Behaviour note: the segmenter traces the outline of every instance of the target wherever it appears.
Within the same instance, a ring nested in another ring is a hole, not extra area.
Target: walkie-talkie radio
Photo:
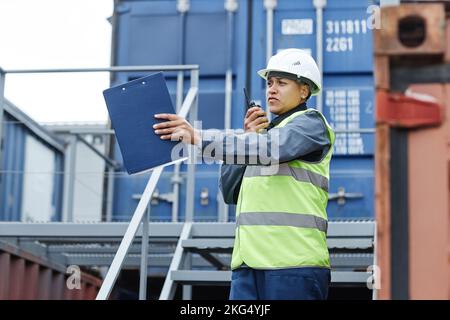
[[[249,98],[246,88],[244,87],[243,89],[246,101],[246,115],[248,111],[248,110],[253,107],[257,107],[261,108],[261,107],[257,105],[254,101]],[[257,133],[261,132],[262,129],[258,129]],[[264,115],[261,115],[257,117],[260,117]]]
[[[249,98],[246,88],[243,88],[244,93],[246,101],[246,113],[251,107],[255,107],[256,105],[256,103]]]

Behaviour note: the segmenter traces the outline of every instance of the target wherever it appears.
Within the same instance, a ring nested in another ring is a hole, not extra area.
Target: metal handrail
[[[25,69],[2,69],[0,66],[0,133],[2,132],[3,118],[5,98],[4,91],[7,74],[25,74],[48,73],[78,73],[101,72],[134,72],[157,71],[192,71],[199,70],[199,65],[165,65],[157,66],[147,65],[145,66],[119,66],[96,68],[69,68]],[[2,153],[0,148],[0,169],[1,167],[1,163]]]
[[[20,74],[27,73],[25,74],[38,73],[76,73],[80,72],[84,73],[91,72],[119,72],[160,71],[185,71],[198,70],[200,66],[196,65],[169,65],[153,66],[147,65],[149,66],[120,66],[97,68],[65,68],[43,69],[19,69],[5,70],[0,68],[0,73],[9,74]]]
[[[157,183],[165,167],[158,167],[153,170],[145,189],[130,222],[116,254],[99,291],[96,300],[104,300],[108,298],[111,292],[132,243],[139,227],[142,222],[148,226],[144,226],[141,245],[142,249],[141,260],[140,299],[145,299],[147,270],[147,249],[149,237],[148,222],[149,217],[146,209],[149,204]],[[199,65],[165,65],[163,66],[128,66],[97,68],[57,69],[34,69],[12,70],[4,70],[0,67],[0,134],[2,131],[4,96],[5,78],[6,74],[56,73],[95,72],[133,72],[156,71],[178,71],[179,73],[183,71],[190,71],[191,86],[178,113],[179,116],[186,117],[192,108],[189,120],[193,123],[196,119],[197,113],[199,74]],[[188,167],[188,176],[187,191],[188,199],[193,198],[186,205],[186,211],[193,210],[193,201],[195,166],[196,161],[193,161]],[[192,147],[190,150],[190,158],[196,156]],[[186,221],[192,215],[186,214]],[[75,139],[79,139],[78,135],[75,135]]]
[[[159,167],[153,170],[144,192],[133,215],[124,237],[115,256],[96,298],[98,300],[104,300],[108,298],[122,266],[127,253],[130,247],[146,211],[147,206],[151,198],[151,196],[162,173],[164,167]],[[196,79],[198,80],[198,71],[190,71],[197,75],[191,76],[191,87],[178,115],[182,117],[186,117],[190,108],[196,104],[197,100],[198,88],[192,86],[192,81]],[[147,234],[143,234],[142,243],[148,242],[148,232]],[[148,229],[144,229],[143,232],[148,231]],[[141,277],[141,281],[146,277]]]

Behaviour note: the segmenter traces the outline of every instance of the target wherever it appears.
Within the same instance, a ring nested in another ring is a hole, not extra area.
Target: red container
[[[402,121],[400,112],[396,121],[378,119],[376,134],[375,174],[376,188],[375,200],[377,227],[377,263],[381,272],[381,287],[378,295],[378,299],[392,299],[392,286],[395,276],[392,272],[393,263],[400,258],[392,254],[392,242],[393,234],[396,230],[391,223],[398,212],[393,212],[391,194],[392,185],[390,179],[392,171],[400,169],[391,166],[393,157],[390,142],[390,131],[394,125],[399,126],[404,123],[404,128],[410,128],[407,133],[407,166],[408,252],[403,253],[408,256],[408,289],[407,296],[411,299],[450,299],[450,139],[450,119],[445,116],[450,114],[450,84],[426,84],[409,86],[411,91],[435,97],[441,107],[442,121],[440,125],[432,127],[411,128],[411,118]],[[383,92],[384,98],[377,100],[377,108],[385,109],[392,108],[393,101]],[[417,123],[425,119],[433,119],[433,110],[431,115],[420,114]]]
[[[67,279],[74,274],[67,273],[64,266],[51,263],[41,258],[26,252],[6,242],[0,242],[0,300],[94,300],[100,288],[102,281],[98,278],[84,272],[80,272],[80,287],[71,289],[67,286]]]

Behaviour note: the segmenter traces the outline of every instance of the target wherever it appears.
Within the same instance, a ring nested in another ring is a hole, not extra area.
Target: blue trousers
[[[328,295],[328,288],[331,281],[331,275],[330,270],[326,268],[312,267],[297,268],[270,270],[258,270],[245,267],[241,267],[232,271],[232,277],[230,295],[230,300],[326,300]]]

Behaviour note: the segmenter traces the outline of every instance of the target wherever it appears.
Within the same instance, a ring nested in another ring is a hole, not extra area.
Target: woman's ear
[[[306,100],[309,95],[309,86],[305,84],[300,84],[300,95],[302,100]]]

